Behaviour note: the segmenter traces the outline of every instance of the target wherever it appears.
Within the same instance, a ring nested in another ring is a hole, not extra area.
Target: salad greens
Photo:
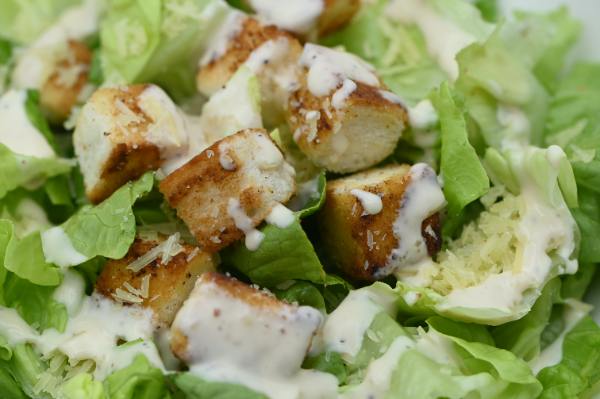
[[[298,195],[286,205],[293,210],[293,221],[284,228],[263,221],[257,228],[265,237],[256,251],[249,250],[242,239],[211,256],[220,271],[252,285],[262,293],[298,307],[313,307],[323,319],[299,371],[333,381],[333,391],[322,398],[550,398],[555,399],[592,398],[600,393],[600,330],[586,301],[600,258],[600,63],[581,61],[569,66],[569,54],[584,29],[566,6],[544,13],[516,10],[512,16],[501,16],[495,0],[378,0],[365,2],[349,22],[323,37],[307,39],[352,53],[371,63],[385,84],[407,111],[407,126],[392,155],[380,164],[426,162],[435,170],[447,204],[440,213],[443,249],[421,265],[415,278],[389,276],[378,282],[357,281],[336,268],[326,254],[317,225],[327,197],[327,181],[341,177],[316,166],[300,149],[287,125],[266,126],[296,172]],[[170,235],[154,258],[177,256],[184,242],[197,247],[198,242],[158,189],[165,171],[148,172],[122,186],[98,206],[87,202],[81,171],[74,156],[71,132],[49,124],[41,107],[42,91],[14,87],[11,74],[21,54],[79,0],[0,2],[0,99],[18,89],[23,96],[21,128],[0,108],[0,398],[133,399],[256,399],[275,398],[245,385],[243,378],[207,379],[172,356],[170,327],[128,340],[121,334],[108,338],[106,361],[70,357],[68,346],[89,327],[75,333],[70,327],[90,324],[82,308],[103,306],[95,287],[106,263],[124,259],[136,239]],[[92,61],[85,73],[89,88],[152,82],[164,89],[176,104],[188,129],[189,146],[198,153],[212,143],[246,128],[262,128],[269,114],[261,95],[260,73],[244,64],[233,70],[225,86],[207,99],[196,90],[197,70],[235,36],[234,16],[251,11],[252,0],[96,0],[107,6],[98,31],[85,43]],[[49,149],[50,156],[23,155],[11,147],[23,126]],[[118,306],[101,310],[107,326],[126,312],[126,322],[144,324],[145,313],[138,307]],[[143,284],[112,295],[118,303],[148,293]],[[265,56],[264,63],[279,62],[274,51]],[[198,251],[177,262],[190,263]],[[293,386],[311,385],[309,377]],[[64,69],[56,76],[69,79]],[[439,49],[457,49],[447,55]],[[165,261],[155,266],[167,270]]]

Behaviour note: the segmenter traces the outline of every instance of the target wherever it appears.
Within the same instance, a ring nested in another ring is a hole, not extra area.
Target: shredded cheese
[[[149,284],[151,276],[150,273],[142,278],[142,282],[140,291],[141,291],[140,295],[144,298],[148,298],[149,292]]]
[[[180,235],[178,231],[165,241],[156,246],[126,267],[126,268],[136,272],[138,271],[155,260],[160,256],[162,257],[162,264],[167,264],[172,258],[174,256],[183,251],[183,247],[179,243]]]

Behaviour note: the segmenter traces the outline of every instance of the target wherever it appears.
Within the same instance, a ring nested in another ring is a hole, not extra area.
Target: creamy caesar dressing
[[[296,217],[293,212],[281,204],[276,204],[271,211],[266,217],[265,220],[268,224],[277,226],[278,228],[283,229],[289,227],[295,220],[296,222]]]
[[[519,219],[515,235],[523,249],[515,254],[516,258],[512,270],[488,277],[483,283],[472,287],[454,290],[437,306],[438,310],[446,310],[453,307],[476,308],[495,308],[508,313],[513,312],[522,304],[525,292],[532,288],[540,291],[547,280],[557,259],[565,266],[558,268],[558,274],[572,274],[577,271],[578,263],[576,259],[570,259],[575,247],[575,221],[561,196],[560,203],[548,204],[540,197],[538,185],[522,163],[532,154],[526,150],[514,153],[520,163],[519,168],[520,172],[513,175],[518,178],[521,189],[521,197],[524,203],[524,211]],[[545,153],[550,164],[558,170],[560,166],[556,153],[563,150],[550,147]],[[528,311],[532,303],[526,305]],[[548,255],[552,250],[552,258]]]
[[[278,168],[281,166],[284,160],[283,155],[278,147],[273,142],[271,138],[261,133],[253,135],[256,146],[255,161],[260,170],[270,170]]]
[[[90,37],[99,30],[99,20],[104,11],[105,6],[102,2],[87,0],[83,4],[73,7],[65,12],[57,22],[46,30],[19,58],[12,75],[12,84],[18,88],[41,89],[47,80],[56,69],[59,60],[67,58],[69,40],[82,41]]]
[[[342,108],[347,98],[357,89],[357,85],[351,80],[347,79],[344,80],[341,88],[336,91],[333,95],[331,100],[331,104],[334,108],[338,109]]]
[[[332,351],[354,357],[358,354],[363,342],[363,337],[378,313],[385,312],[395,319],[399,309],[396,304],[397,295],[376,285],[357,290],[353,290],[331,314],[329,314],[314,340],[310,350],[311,355]]]
[[[27,115],[25,108],[25,103],[28,97],[27,91],[20,89],[12,89],[4,93],[0,99],[0,142],[6,146],[15,153],[27,156],[31,156],[42,158],[54,157],[56,154],[42,133],[32,124]]]
[[[409,108],[408,112],[409,122],[410,126],[415,130],[421,131],[425,131],[435,127],[439,119],[437,112],[433,105],[429,99],[426,99],[421,101],[413,107]]]
[[[184,118],[171,99],[161,88],[155,85],[148,85],[140,95],[136,99],[138,107],[150,118],[152,123],[148,126],[148,130],[144,133],[144,137],[150,142],[158,146],[161,151],[161,157],[166,159],[178,157],[183,154],[187,154],[189,147],[189,142],[187,130]]]
[[[201,280],[190,297],[177,315],[173,325],[187,338],[187,354],[191,372],[207,380],[239,383],[274,399],[319,398],[337,398],[337,380],[333,375],[300,368],[314,334],[321,322],[323,317],[319,311],[311,307],[285,304],[269,304],[257,302],[251,297],[242,299],[213,281]],[[256,290],[257,301],[261,301],[263,294]]]
[[[272,24],[284,30],[299,34],[305,34],[309,33],[316,28],[317,22],[324,9],[324,0],[289,0],[285,1],[279,0],[249,0],[248,2],[258,15],[261,21],[267,24]]]
[[[356,197],[360,202],[364,210],[361,216],[368,215],[374,215],[380,213],[383,207],[382,199],[379,195],[358,189],[350,189],[350,194]]]
[[[231,148],[227,143],[221,142],[218,147],[219,153],[219,161],[222,168],[226,170],[230,171],[235,170],[236,164],[232,157],[229,155],[229,151]]]
[[[359,82],[376,88],[380,87],[380,81],[373,66],[353,54],[340,51],[309,43],[306,43],[300,59],[298,65],[308,69],[307,80],[309,90],[315,97],[323,97],[329,95],[347,80],[351,80],[355,82]],[[348,96],[351,92],[348,87],[346,92]]]
[[[257,230],[252,219],[248,217],[243,207],[238,200],[234,198],[230,198],[228,204],[227,211],[227,215],[233,219],[236,227],[246,235],[245,242],[246,248],[250,251],[257,251],[265,237],[265,234]]]
[[[429,1],[425,0],[391,0],[387,6],[386,13],[394,22],[398,22],[410,25],[416,25],[421,31],[425,39],[428,52],[432,59],[438,63],[443,72],[447,75],[450,80],[454,81],[458,78],[459,72],[458,64],[455,58],[456,54],[461,50],[476,41],[476,38],[462,29],[450,20],[441,15]]]
[[[496,115],[499,123],[504,128],[504,137],[501,142],[502,150],[513,149],[521,150],[527,147],[530,140],[531,124],[527,116],[521,107],[514,105],[499,103],[497,109]]]
[[[52,296],[53,300],[64,304],[70,318],[76,317],[80,310],[85,296],[85,282],[82,276],[78,273],[67,268],[61,268],[61,272],[64,276],[62,282],[55,290]]]
[[[20,239],[33,232],[43,227],[52,226],[53,224],[49,221],[45,210],[36,202],[29,198],[23,198],[15,208],[14,213],[10,213],[7,207],[5,206],[1,213],[0,218],[10,220],[13,222],[14,232],[15,236]]]
[[[543,368],[555,366],[561,362],[562,358],[563,343],[566,336],[591,310],[592,306],[581,302],[571,298],[565,300],[565,305],[563,311],[564,329],[552,344],[542,350],[539,356],[530,363],[534,376],[537,375]]]
[[[435,172],[428,164],[420,163],[412,166],[408,173],[411,178],[400,201],[396,219],[393,223],[393,233],[398,242],[398,247],[392,250],[385,267],[377,271],[376,278],[381,278],[394,273],[399,280],[415,284],[414,277],[422,267],[432,262],[428,253],[425,239],[422,235],[422,222],[427,218],[445,206],[446,202],[443,192],[439,186]]]
[[[61,226],[56,226],[43,231],[41,233],[42,248],[46,262],[55,264],[60,267],[68,267],[80,264],[90,259],[86,255],[82,254],[75,249],[70,238]]]

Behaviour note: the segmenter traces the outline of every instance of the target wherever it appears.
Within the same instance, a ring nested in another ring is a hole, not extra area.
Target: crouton
[[[328,181],[326,201],[317,218],[322,239],[328,254],[335,265],[356,279],[373,281],[401,271],[414,265],[440,251],[442,243],[441,228],[438,210],[446,204],[443,195],[437,183],[435,174],[430,167],[417,164],[411,168],[407,165],[392,165],[359,173],[336,180]],[[404,239],[416,241],[415,253],[407,252],[407,245],[412,248],[413,242],[404,243]],[[430,197],[420,204],[422,196]]]
[[[200,368],[204,364],[220,364],[264,376],[276,377],[280,376],[289,377],[299,370],[323,317],[319,311],[307,306],[299,306],[280,301],[237,280],[214,272],[208,272],[201,276],[190,296],[176,316],[172,329],[171,350],[179,358]]]
[[[276,25],[281,29],[295,34],[304,41],[314,41],[318,38],[322,38],[347,24],[360,8],[360,0],[297,0],[284,2],[276,0],[270,1],[245,0],[245,3],[257,13],[259,18],[266,23]]]
[[[200,246],[210,253],[215,252],[244,237],[243,227],[238,228],[234,218],[239,212],[247,219],[252,228],[260,224],[276,204],[284,204],[296,193],[295,171],[284,159],[282,152],[264,129],[247,129],[218,141],[160,182],[159,188],[171,207],[175,208],[179,217],[184,221],[196,238]],[[231,205],[239,209],[232,211]]]
[[[388,91],[377,75],[374,68],[354,55],[306,43],[300,63],[304,68],[299,87],[289,98],[286,115],[294,140],[302,151],[317,165],[339,173],[348,173],[358,171],[377,164],[392,153],[408,121],[408,115],[397,96]]]
[[[92,55],[91,51],[83,44],[75,41],[68,41],[68,53],[67,57],[59,61],[54,72],[40,89],[40,106],[44,114],[51,124],[58,125],[63,123],[71,112],[71,108],[81,102],[80,95],[88,83],[88,73],[91,61]]]
[[[188,138],[185,122],[175,105],[163,90],[153,84],[143,85],[123,85],[97,90],[84,106],[78,119],[73,138],[75,150],[84,179],[88,199],[95,204],[104,200],[125,183],[138,178],[147,171],[157,170],[167,158],[188,154]]]
[[[224,49],[219,45],[211,46],[206,52],[201,61],[197,77],[197,88],[203,95],[210,96],[223,87],[240,66],[244,64],[256,75],[260,85],[262,99],[263,121],[266,127],[273,128],[284,122],[283,111],[289,94],[296,88],[300,72],[297,62],[302,52],[302,45],[289,34],[278,29],[274,26],[263,26],[256,19],[239,14],[228,31],[221,32],[222,37],[213,39],[213,43],[220,44],[223,40],[226,45]]]
[[[213,261],[211,255],[187,244],[181,244],[180,252],[175,255],[166,264],[162,264],[162,257],[159,256],[148,264],[137,271],[126,268],[168,238],[159,235],[158,240],[146,240],[136,237],[127,254],[121,259],[109,259],[99,277],[95,286],[95,292],[110,299],[121,300],[126,303],[132,303],[123,299],[116,290],[119,289],[134,296],[132,299],[142,307],[151,308],[154,312],[154,319],[157,325],[171,326],[177,312],[194,287],[194,282],[202,273],[215,270],[216,266]],[[147,295],[143,296],[144,279],[149,280]],[[129,288],[125,284],[134,288],[134,292]]]

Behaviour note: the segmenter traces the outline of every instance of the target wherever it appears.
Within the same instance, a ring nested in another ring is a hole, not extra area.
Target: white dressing
[[[361,204],[364,210],[363,215],[373,215],[377,214],[382,211],[383,206],[382,202],[381,197],[375,194],[365,191],[358,189],[353,189],[349,191],[353,196],[357,197]]]
[[[32,124],[27,115],[25,109],[25,103],[27,99],[27,90],[12,89],[4,93],[0,99],[0,142],[5,145],[12,151],[18,154],[43,158],[54,157],[56,154],[42,133]]]
[[[411,179],[403,194],[398,211],[398,215],[393,224],[393,233],[398,242],[398,246],[392,250],[385,267],[377,271],[377,278],[386,276],[393,273],[402,281],[414,283],[411,279],[423,266],[432,262],[428,253],[425,239],[422,235],[422,222],[427,218],[445,206],[446,202],[444,195],[438,183],[437,177],[433,169],[427,164],[421,163],[411,166],[409,173]]]
[[[334,312],[328,316],[314,341],[310,351],[313,356],[323,352],[333,351],[355,357],[360,349],[363,341],[364,335],[378,313],[383,311],[395,318],[398,311],[396,303],[396,294],[380,289],[376,286],[371,286],[351,291]]]
[[[319,199],[321,195],[318,188],[320,176],[320,174],[313,179],[302,183],[297,184],[298,188],[295,196],[288,202],[286,206],[291,210],[295,212],[302,210],[306,205],[310,199]]]
[[[64,275],[62,283],[56,288],[52,296],[53,299],[58,302],[63,303],[66,307],[69,317],[74,317],[78,314],[83,302],[85,295],[85,282],[82,276],[78,273],[67,268],[62,268],[60,272]]]
[[[409,108],[408,117],[409,115],[409,124],[414,130],[423,131],[427,130],[435,126],[438,120],[438,116],[436,111],[429,99],[424,99],[412,108]]]
[[[312,307],[255,303],[251,297],[235,295],[213,281],[200,280],[193,293],[179,312],[173,325],[187,338],[187,348],[191,372],[209,381],[222,381],[241,384],[275,399],[337,398],[337,380],[333,375],[300,368],[311,340],[323,317],[319,311]],[[255,296],[263,296],[257,290]]]
[[[223,168],[224,169],[229,171],[234,170],[236,165],[232,157],[228,153],[230,148],[228,144],[224,142],[221,142],[218,147],[219,153],[219,160],[220,164]]]
[[[73,246],[71,239],[60,226],[56,226],[41,232],[42,247],[46,262],[53,263],[60,267],[68,267],[80,264],[90,259],[76,250]]]
[[[284,229],[288,227],[295,221],[296,221],[296,217],[293,212],[281,204],[276,204],[271,211],[266,217],[265,219],[268,224],[276,226],[281,229]]]
[[[242,29],[247,17],[242,12],[235,10],[231,10],[225,20],[221,23],[221,27],[217,30],[209,40],[208,45],[204,53],[199,62],[199,67],[202,67],[221,58],[226,52],[230,42],[235,39]]]
[[[352,80],[346,79],[343,83],[342,87],[335,92],[332,97],[331,104],[334,108],[338,109],[342,108],[343,105],[347,98],[357,89],[357,85]]]
[[[267,24],[273,24],[284,30],[299,34],[306,34],[315,28],[318,20],[324,9],[324,0],[249,0],[248,2],[258,15],[261,21]]]
[[[230,197],[227,209],[227,215],[233,219],[236,227],[244,233],[246,237],[245,240],[245,245],[249,251],[257,251],[265,236],[265,234],[255,229],[253,220],[248,217],[243,207],[238,200]]]
[[[454,23],[443,16],[426,0],[391,0],[386,9],[386,13],[393,21],[404,23],[410,25],[417,25],[423,34],[425,39],[428,52],[432,59],[436,61],[442,70],[452,81],[456,80],[459,74],[458,64],[455,58],[456,54],[462,49],[476,41],[476,38],[463,30]]]
[[[329,95],[347,80],[351,80],[355,82],[360,82],[377,88],[380,87],[380,81],[373,66],[353,54],[340,51],[309,43],[306,43],[300,59],[298,65],[308,69],[307,81],[309,90],[315,97],[323,97]],[[344,97],[342,95],[340,101],[343,101]],[[351,90],[348,86],[346,91]]]

